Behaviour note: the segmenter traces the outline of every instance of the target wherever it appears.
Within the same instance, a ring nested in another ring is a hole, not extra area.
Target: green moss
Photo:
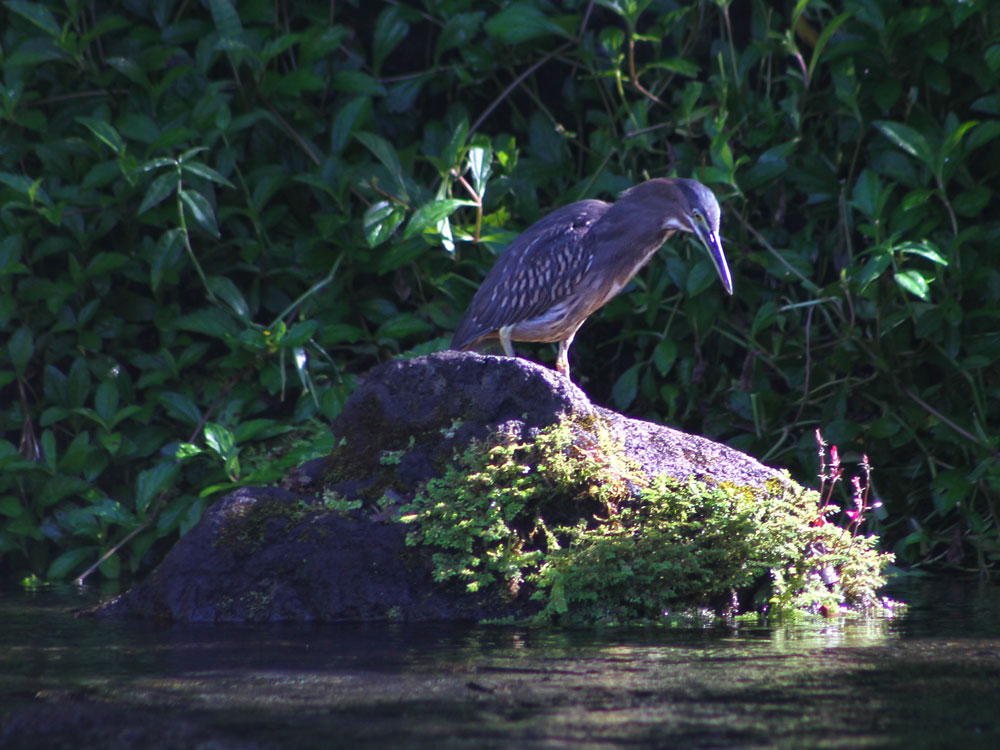
[[[263,499],[252,502],[235,505],[227,510],[226,518],[214,545],[229,547],[235,554],[248,555],[258,550],[263,543],[268,525],[275,522],[294,525],[317,513],[316,508],[303,501],[290,501],[286,499]]]
[[[445,445],[440,438],[451,440],[463,421],[455,419],[447,420],[444,414],[437,420],[429,419],[428,424],[443,424],[447,421],[447,426],[414,432],[411,425],[385,418],[380,409],[372,405],[370,421],[363,430],[354,431],[348,436],[341,436],[325,461],[322,486],[329,488],[347,480],[372,479],[360,492],[360,497],[366,507],[375,507],[386,493],[403,496],[409,494],[413,488],[399,478],[398,470],[405,456],[417,446]],[[449,449],[445,448],[430,457],[433,465],[442,473],[451,458]]]
[[[439,479],[431,480],[404,509],[403,521],[413,525],[407,543],[431,549],[436,580],[462,582],[471,593],[495,586],[511,598],[535,603],[537,621],[625,623],[662,622],[666,611],[686,613],[703,610],[734,615],[753,606],[736,602],[757,596],[758,608],[776,614],[841,612],[846,607],[859,611],[878,603],[876,589],[883,584],[882,571],[891,558],[876,551],[874,539],[854,536],[827,521],[816,493],[805,491],[786,478],[758,487],[707,484],[661,477],[651,483],[641,470],[624,457],[598,419],[585,425],[565,422],[543,430],[532,442],[505,433],[467,449]]]

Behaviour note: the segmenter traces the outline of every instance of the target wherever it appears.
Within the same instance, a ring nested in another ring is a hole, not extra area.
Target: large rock
[[[308,465],[288,477],[281,488],[243,488],[210,507],[199,524],[180,541],[148,579],[98,610],[103,615],[160,617],[199,621],[479,619],[524,613],[526,604],[491,590],[472,595],[456,584],[444,586],[431,579],[430,555],[405,544],[406,527],[397,522],[395,511],[471,442],[500,432],[526,440],[562,418],[583,425],[600,421],[649,477],[664,473],[682,479],[696,477],[743,486],[760,486],[775,480],[786,482],[778,472],[729,447],[595,407],[575,385],[551,370],[521,359],[443,352],[415,359],[392,361],[374,369],[350,399],[332,427],[339,444],[329,460]]]
[[[387,452],[399,452],[398,476],[404,483],[416,484],[438,474],[440,462],[475,439],[482,440],[497,429],[513,430],[522,438],[565,417],[578,422],[600,417],[604,426],[622,442],[626,455],[639,462],[650,477],[664,473],[680,479],[694,477],[756,486],[783,475],[728,446],[653,423],[631,418],[592,404],[583,391],[555,371],[523,359],[447,351],[409,360],[396,360],[375,368],[347,403],[334,424],[334,433],[347,443],[340,455],[351,461],[345,472],[357,477],[357,465],[364,464],[370,471],[360,473],[373,482]],[[360,486],[350,482],[339,488],[349,495],[356,493]]]

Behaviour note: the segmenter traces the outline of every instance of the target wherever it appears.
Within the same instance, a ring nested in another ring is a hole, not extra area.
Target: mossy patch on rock
[[[529,441],[503,431],[468,447],[440,478],[430,480],[403,509],[403,521],[412,526],[407,542],[429,549],[436,581],[461,581],[470,592],[496,587],[525,604],[524,610],[537,622],[612,623],[664,622],[664,614],[767,612],[772,614],[860,612],[881,605],[876,593],[891,555],[877,553],[873,537],[855,536],[826,520],[831,509],[820,509],[818,493],[806,491],[784,476],[756,486],[657,476],[653,481],[618,446],[600,417],[585,424],[566,420],[544,429]]]

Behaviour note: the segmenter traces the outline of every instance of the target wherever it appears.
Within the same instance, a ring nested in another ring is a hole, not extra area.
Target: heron
[[[568,350],[585,319],[620,292],[668,238],[678,231],[693,233],[705,248],[728,294],[733,294],[733,282],[719,234],[720,208],[712,191],[695,179],[657,178],[642,182],[625,191],[614,204],[591,198],[558,208],[529,227],[502,253],[478,289],[452,338],[451,349],[470,349],[487,340],[498,338],[506,356],[516,357],[512,341],[559,342],[556,370],[569,378]]]

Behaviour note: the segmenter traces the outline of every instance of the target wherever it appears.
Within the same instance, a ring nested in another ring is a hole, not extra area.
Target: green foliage
[[[859,536],[825,520],[835,507],[819,505],[819,493],[803,491],[789,481],[774,481],[769,487],[754,489],[681,482],[661,475],[650,487],[641,471],[629,465],[599,427],[587,430],[563,423],[547,429],[526,443],[501,434],[488,445],[472,445],[441,479],[431,480],[403,510],[403,521],[414,526],[406,541],[431,549],[436,581],[458,581],[472,592],[499,587],[513,597],[529,595],[544,604],[535,619],[565,623],[615,623],[662,622],[664,613],[707,608],[730,611],[737,592],[747,595],[767,581],[760,608],[776,616],[822,612],[826,615],[881,606],[875,591],[885,583],[881,572],[892,556],[878,553],[875,536]]]
[[[585,2],[430,0],[420,3],[68,3],[5,1],[0,12],[0,570],[21,576],[73,577],[100,560],[105,577],[135,573],[194,523],[213,494],[249,479],[247,457],[276,435],[335,416],[360,374],[380,360],[442,349],[480,280],[509,239],[548,209],[582,197],[610,197],[637,180],[667,174],[698,177],[720,196],[737,295],[724,300],[707,259],[687,238],[674,238],[631,286],[582,328],[573,349],[575,377],[597,401],[726,441],[809,481],[816,471],[811,434],[818,425],[845,455],[870,454],[888,529],[901,560],[992,565],[1000,555],[998,444],[1000,276],[991,254],[1000,230],[995,208],[1000,144],[1000,8],[986,0],[908,7],[896,0],[774,2]]]

